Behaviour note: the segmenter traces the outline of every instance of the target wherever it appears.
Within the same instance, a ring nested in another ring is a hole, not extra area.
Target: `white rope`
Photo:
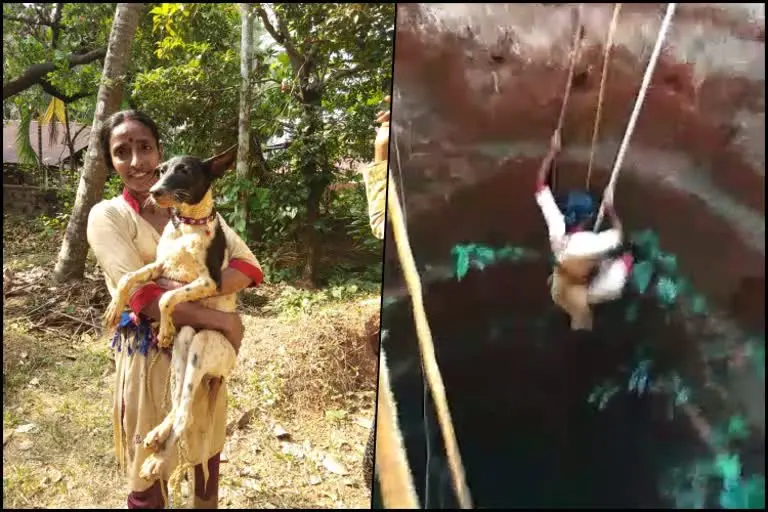
[[[461,509],[472,509],[472,503],[456,438],[442,376],[436,358],[433,340],[424,305],[422,283],[415,262],[404,220],[397,187],[394,180],[388,179],[387,201],[388,205],[387,222],[391,222],[396,248],[409,294],[412,302],[413,314],[421,357],[427,382],[431,391],[438,421],[443,437],[445,448],[454,488]]]
[[[612,196],[622,163],[648,88],[668,29],[677,4],[669,2],[666,13],[661,25],[655,46],[647,67],[626,131],[617,155],[608,185],[606,186],[601,205],[593,230],[597,233],[604,214],[606,197]]]

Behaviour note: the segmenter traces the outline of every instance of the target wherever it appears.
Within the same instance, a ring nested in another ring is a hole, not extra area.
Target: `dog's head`
[[[206,160],[191,156],[178,156],[160,164],[155,170],[159,179],[150,190],[151,197],[161,208],[176,207],[182,205],[196,205],[204,199],[214,180],[223,176],[226,171],[230,169],[235,161],[237,153],[236,145],[221,153]]]

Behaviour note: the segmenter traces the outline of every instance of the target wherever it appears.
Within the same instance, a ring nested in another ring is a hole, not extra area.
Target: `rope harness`
[[[620,147],[616,158],[609,183],[606,187],[600,209],[593,228],[594,233],[598,230],[604,214],[606,197],[612,197],[621,166],[632,134],[650,83],[668,29],[677,4],[669,2],[665,16],[661,24],[653,52],[648,63],[638,95]]]
[[[602,106],[604,98],[604,93],[608,69],[610,52],[612,48],[613,40],[618,21],[618,18],[622,3],[615,4],[612,18],[605,44],[602,73],[594,125],[590,150],[590,154],[585,188],[589,191],[591,174],[602,111]]]
[[[575,27],[574,32],[567,79],[556,130],[559,133],[562,129],[572,88],[575,67],[578,60],[581,47],[581,43],[584,33],[582,24],[583,8],[583,4],[579,4],[577,8],[573,11],[574,23]],[[556,191],[556,183],[557,171],[556,160],[553,159],[551,173],[551,189]]]

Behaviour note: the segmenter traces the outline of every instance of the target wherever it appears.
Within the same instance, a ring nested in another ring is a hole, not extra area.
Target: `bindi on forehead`
[[[139,137],[128,137],[121,139],[121,142],[126,142],[131,144],[137,142],[144,143],[148,143],[152,141],[153,140],[149,138]]]
[[[136,140],[154,140],[154,137],[150,129],[141,123],[130,120],[128,120],[113,128],[111,136],[114,140],[118,138],[123,140],[130,139],[132,142]]]
[[[133,146],[141,145],[142,146],[147,145],[152,146],[154,141],[150,138],[142,137],[117,137],[113,136],[111,145],[113,150],[116,150]]]

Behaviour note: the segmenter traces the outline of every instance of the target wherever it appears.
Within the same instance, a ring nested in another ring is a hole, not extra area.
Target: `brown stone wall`
[[[19,185],[3,184],[3,207],[4,213],[17,213],[25,215],[34,216],[43,214],[52,215],[56,212],[56,208],[58,201],[55,190],[50,189],[46,190],[41,188]]]

